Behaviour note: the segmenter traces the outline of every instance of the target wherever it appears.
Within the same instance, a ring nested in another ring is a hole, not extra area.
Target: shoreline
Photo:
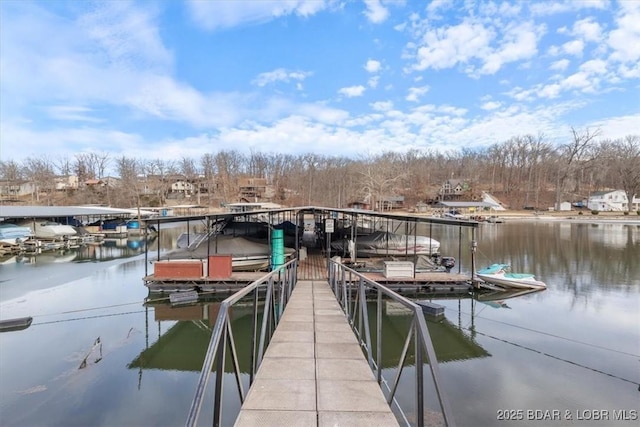
[[[627,218],[623,217],[617,218],[600,218],[571,216],[510,216],[506,215],[499,217],[505,221],[503,222],[530,221],[538,221],[557,222],[574,223],[597,224],[613,224],[640,225],[640,217],[636,218]],[[485,220],[483,223],[488,223]]]
[[[540,221],[593,224],[613,224],[640,225],[640,216],[633,212],[628,215],[625,215],[619,212],[601,212],[597,215],[593,215],[590,211],[585,211],[581,216],[577,213],[582,211],[556,212],[543,211],[536,214],[529,211],[501,211],[481,216],[498,218],[504,222],[519,222]],[[494,224],[493,222],[483,221],[479,221],[480,224]],[[416,214],[419,216],[435,216],[432,214]]]
[[[523,211],[506,211],[492,214],[492,215],[504,220],[515,221],[519,220],[550,221],[557,221],[583,223],[591,223],[596,224],[605,223],[636,224],[640,225],[640,216],[633,212],[628,215],[618,212],[601,212],[597,215],[594,215],[589,211],[549,212],[545,211],[534,213]],[[583,212],[582,216],[578,212]]]

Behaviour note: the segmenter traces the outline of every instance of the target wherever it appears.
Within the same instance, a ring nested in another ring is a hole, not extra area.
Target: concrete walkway
[[[352,427],[399,426],[388,405],[379,386],[335,297],[326,281],[299,281],[286,308],[235,424],[236,427],[305,426],[347,426]]]

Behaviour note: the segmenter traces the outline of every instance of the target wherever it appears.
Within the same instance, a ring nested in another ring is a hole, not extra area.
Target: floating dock
[[[204,277],[158,277],[153,274],[148,275],[143,278],[144,283],[150,292],[165,293],[193,290],[208,292],[234,292],[268,274],[268,272],[251,272],[233,271],[229,277],[224,278]],[[413,277],[388,277],[381,271],[379,272],[362,272],[366,277],[400,293],[416,291],[446,293],[466,293],[472,290],[471,279],[468,275],[438,271],[426,272],[416,272]],[[319,253],[309,253],[305,259],[299,261],[297,276],[299,281],[316,280],[327,280],[327,257]]]
[[[270,426],[277,427],[285,425],[308,426],[360,425],[399,426],[371,370],[339,304],[326,281],[298,281],[262,361],[255,380],[249,391],[235,424],[236,427]]]

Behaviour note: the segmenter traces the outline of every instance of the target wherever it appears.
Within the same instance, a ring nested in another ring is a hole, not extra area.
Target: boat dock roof
[[[124,209],[96,206],[0,206],[0,220],[15,218],[40,218],[90,216],[114,216],[118,215],[123,216],[138,216],[138,209]],[[139,214],[147,216],[155,214],[154,212],[141,210]]]

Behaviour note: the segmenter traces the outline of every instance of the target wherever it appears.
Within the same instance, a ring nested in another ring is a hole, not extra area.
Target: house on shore
[[[609,190],[605,191],[593,192],[589,197],[587,204],[587,209],[598,211],[628,211],[629,202],[626,193],[622,190]],[[636,211],[640,210],[640,198],[634,196],[631,205],[631,210]]]

